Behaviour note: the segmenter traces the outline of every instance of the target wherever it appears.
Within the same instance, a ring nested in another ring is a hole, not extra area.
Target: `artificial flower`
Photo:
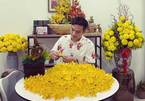
[[[111,27],[106,30],[103,36],[103,46],[105,54],[107,60],[111,60],[113,57],[115,52],[121,49],[122,48],[127,48],[134,49],[141,48],[143,46],[144,42],[144,37],[141,30],[133,21],[133,20],[130,15],[128,15],[126,8],[127,7],[123,7],[125,8],[120,10],[118,18],[114,17],[113,23]]]
[[[72,4],[71,6],[70,0],[58,0],[57,6],[55,8],[56,12],[53,16],[52,14],[50,21],[51,19],[51,23],[55,24],[59,24],[70,23],[72,18],[77,17],[85,17],[85,15],[83,11],[82,12],[81,8],[79,4],[79,1],[77,0],[72,0]]]
[[[30,77],[25,79],[24,84],[25,89],[26,89],[32,92],[40,95],[45,99],[54,99],[59,100],[65,98],[63,97],[67,97],[71,99],[78,96],[84,96],[88,97],[92,96],[96,96],[97,93],[106,91],[110,89],[111,88],[114,81],[111,74],[105,73],[105,71],[94,66],[90,64],[81,64],[69,63],[66,63],[62,64],[58,64],[51,68],[46,71],[45,75],[41,75],[33,76]]]
[[[12,33],[6,33],[8,34],[1,35],[0,38],[0,52],[14,52],[26,49],[27,47],[27,41],[25,37],[23,37],[18,34]]]

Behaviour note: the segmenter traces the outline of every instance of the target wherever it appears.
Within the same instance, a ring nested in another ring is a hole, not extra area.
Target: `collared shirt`
[[[78,61],[80,63],[95,63],[95,57],[96,59],[95,51],[95,47],[92,41],[89,39],[83,36],[82,37],[79,41],[75,42],[74,43],[71,39],[71,35],[65,35],[61,37],[55,44],[51,51],[55,51],[59,52],[62,56],[71,56],[75,57]],[[63,58],[59,58],[57,61],[57,63],[62,62],[63,62],[62,59]]]

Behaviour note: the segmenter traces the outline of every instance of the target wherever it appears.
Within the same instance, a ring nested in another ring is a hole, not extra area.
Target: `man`
[[[86,32],[85,31],[88,27],[88,22],[84,19],[86,18],[79,17],[75,17],[74,19],[73,17],[71,24],[72,24],[71,35],[65,35],[60,38],[56,43],[52,49],[51,51],[51,55],[52,59],[53,59],[58,63],[63,62],[67,63],[71,62],[84,63],[90,63],[94,64],[95,62],[96,55],[95,54],[95,48],[93,43],[92,42],[92,41],[82,35]]]

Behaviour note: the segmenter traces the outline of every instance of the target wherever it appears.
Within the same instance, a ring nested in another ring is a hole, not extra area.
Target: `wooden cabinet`
[[[102,48],[101,43],[101,35],[91,34],[85,34],[85,38],[86,37],[93,41],[95,45],[95,51],[97,54],[97,56],[95,66],[102,68],[102,51],[101,46]],[[40,41],[40,45],[41,43],[43,47],[43,44],[45,48],[49,48],[46,46],[48,46],[52,45],[51,46],[48,50],[52,48],[53,44],[50,43],[53,41],[51,40],[56,40],[61,37],[61,35],[51,34],[47,35],[37,35],[38,42],[39,40],[39,39],[46,42],[42,43]],[[28,38],[28,55],[30,53],[30,49],[32,45],[33,41],[34,35],[29,35]],[[44,44],[48,44],[49,45],[44,45]]]

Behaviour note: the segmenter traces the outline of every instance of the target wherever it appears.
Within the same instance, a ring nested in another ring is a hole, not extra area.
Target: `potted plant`
[[[145,81],[140,81],[138,85],[137,84],[136,96],[141,99],[145,99]]]
[[[119,10],[118,14],[119,14],[117,18],[114,16],[114,19],[112,24],[105,32],[103,36],[103,47],[105,55],[106,60],[112,60],[114,56],[115,63],[117,68],[126,73],[131,63],[132,51],[134,49],[142,48],[142,47],[144,44],[144,37],[142,32],[140,28],[133,22],[133,18],[131,18],[131,16],[128,12],[128,6],[124,4],[122,4],[119,6]]]
[[[30,50],[30,54],[26,55],[23,60],[24,72],[25,75],[23,76],[26,77],[33,76],[38,74],[43,75],[45,72],[45,66],[44,66],[46,58],[47,59],[49,59],[49,53],[40,46],[38,42],[36,37],[34,37],[34,45]]]
[[[144,37],[142,32],[140,28],[135,23],[133,20],[132,16],[128,12],[129,9],[127,5],[123,4],[120,4],[118,10],[119,10],[117,19],[115,16],[114,16],[112,25],[107,29],[103,35],[103,43],[104,54],[107,60],[109,60],[115,63],[114,67],[117,67],[112,70],[112,75],[119,81],[120,87],[116,94],[114,94],[114,100],[117,101],[133,101],[134,97],[135,89],[135,81],[134,74],[133,70],[128,67],[131,65],[132,54],[132,50],[134,49],[141,48],[144,44]],[[121,100],[120,98],[121,95]]]

